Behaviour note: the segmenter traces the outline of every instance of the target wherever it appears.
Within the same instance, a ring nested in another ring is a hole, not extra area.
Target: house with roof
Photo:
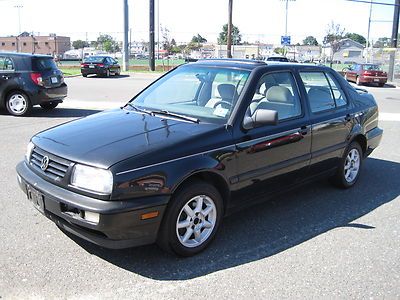
[[[339,41],[340,46],[338,51],[333,55],[333,61],[335,62],[347,64],[356,63],[363,63],[365,60],[363,54],[365,46],[349,38],[346,38]],[[331,45],[327,44],[328,45],[323,46],[323,56],[330,58],[332,52]]]

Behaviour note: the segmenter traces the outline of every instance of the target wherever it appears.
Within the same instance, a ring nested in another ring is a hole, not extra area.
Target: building
[[[20,52],[36,54],[40,54],[51,55],[54,57],[60,57],[67,51],[71,49],[71,44],[70,37],[60,36],[53,34],[46,36],[37,36],[25,34],[21,34],[20,36],[0,37],[0,51],[13,52]]]
[[[362,63],[366,60],[363,56],[364,49],[365,47],[361,44],[353,40],[348,38],[340,40],[340,47],[338,51],[334,53],[332,61],[346,64],[357,63]],[[328,46],[323,47],[323,52],[326,57],[331,57],[332,51],[330,45],[326,45]]]
[[[260,55],[260,47],[257,45],[232,45],[232,58],[243,59],[257,59]],[[227,45],[217,45],[216,44],[215,49],[214,57],[219,58],[226,58],[227,56]]]

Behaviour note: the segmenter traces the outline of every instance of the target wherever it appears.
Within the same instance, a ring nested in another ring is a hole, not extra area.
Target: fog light
[[[99,216],[101,216],[97,213],[86,211],[84,211],[84,215],[83,218],[88,221],[94,223],[98,224],[99,222]]]

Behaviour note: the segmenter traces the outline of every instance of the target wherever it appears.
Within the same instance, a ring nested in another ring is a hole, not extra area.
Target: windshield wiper
[[[201,121],[197,118],[191,117],[184,115],[179,114],[167,111],[168,110],[152,110],[152,112],[153,114],[166,115],[177,118],[193,122],[194,123],[198,123]]]
[[[134,109],[139,112],[149,114],[147,115],[151,115],[153,114],[152,111],[147,111],[149,110],[142,109],[136,106],[129,102],[124,106],[124,107],[128,106]]]

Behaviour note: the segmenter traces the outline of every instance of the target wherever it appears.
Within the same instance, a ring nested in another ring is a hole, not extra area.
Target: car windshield
[[[40,71],[57,69],[56,63],[54,62],[53,58],[34,58],[32,62],[34,71]]]
[[[379,65],[364,65],[363,68],[363,70],[372,71],[381,71],[381,69]]]
[[[104,57],[100,57],[92,56],[90,57],[88,57],[83,61],[87,63],[87,62],[94,63],[102,63],[104,59]]]
[[[137,108],[152,111],[164,111],[189,117],[195,118],[201,121],[222,124],[226,123],[233,110],[247,80],[251,71],[246,70],[188,65],[184,65],[167,74],[145,90],[130,102],[133,105]]]

